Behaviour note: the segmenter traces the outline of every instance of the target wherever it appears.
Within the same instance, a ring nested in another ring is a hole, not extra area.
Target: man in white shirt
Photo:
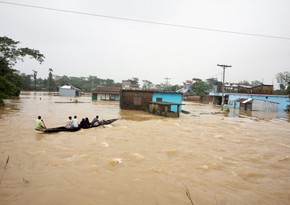
[[[74,116],[74,119],[72,121],[72,127],[74,128],[78,128],[78,125],[77,116]]]

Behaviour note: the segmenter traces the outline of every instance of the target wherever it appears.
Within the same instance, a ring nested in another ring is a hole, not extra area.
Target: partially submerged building
[[[59,88],[59,95],[61,96],[76,97],[81,96],[82,92],[81,89],[75,87],[71,85],[63,85],[63,86]]]
[[[225,91],[224,96],[224,104],[229,108],[237,108],[249,110],[272,111],[282,110],[286,109],[287,104],[289,104],[289,100],[288,96],[284,95],[273,95],[273,85],[268,85],[262,84],[262,85],[251,87],[252,86],[239,85],[238,88],[237,93],[233,93]],[[214,90],[210,94],[213,104],[221,105],[222,97],[222,93],[218,87],[222,86],[220,85]]]
[[[148,108],[148,102],[151,101],[152,101],[153,91],[149,90],[129,90],[123,89],[121,90],[120,101],[120,107],[121,109],[130,110],[147,110]]]
[[[182,94],[174,92],[163,92],[151,90],[126,90],[122,89],[120,99],[120,108],[130,110],[143,110],[148,111],[151,113],[160,115],[165,116],[171,116],[178,117],[181,110],[182,100]]]
[[[227,103],[226,103],[228,108],[240,108],[242,105],[241,109],[254,110],[267,111],[271,111],[284,110],[286,107],[290,102],[288,96],[284,95],[273,95],[257,94],[253,94],[233,93],[226,93],[227,99]]]
[[[248,98],[238,98],[238,99],[234,101],[234,108],[236,105],[236,103],[239,103],[239,109],[242,110],[260,111],[271,111],[269,112],[277,111],[278,109],[278,104],[280,103],[268,101],[267,100],[263,100]]]
[[[99,86],[92,89],[92,100],[102,100],[115,101],[119,101],[120,99],[120,93],[121,87],[119,86]]]
[[[173,117],[179,117],[182,107],[182,95],[181,93],[171,92],[154,92],[153,95],[152,101],[149,102],[149,111],[150,113],[164,116]]]

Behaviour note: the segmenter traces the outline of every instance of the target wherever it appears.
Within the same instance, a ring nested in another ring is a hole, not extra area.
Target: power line
[[[270,38],[286,40],[290,40],[290,37],[276,36],[260,34],[241,32],[232,31],[224,30],[207,28],[190,26],[184,25],[175,24],[158,22],[152,21],[143,20],[127,18],[112,16],[97,14],[83,12],[70,10],[52,8],[25,4],[15,3],[3,1],[0,1],[0,3],[18,6],[34,8],[39,9],[54,11],[61,12],[76,14],[81,15],[91,16],[105,18],[121,20],[142,23],[153,24],[165,26],[175,27],[191,29],[202,30],[207,31],[224,33],[242,35],[259,37]]]

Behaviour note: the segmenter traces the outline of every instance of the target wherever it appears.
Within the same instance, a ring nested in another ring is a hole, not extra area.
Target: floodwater
[[[5,107],[0,109],[0,205],[61,205],[65,204],[76,205],[157,205],[184,205],[188,204],[203,205],[225,205],[290,204],[290,128],[289,115],[272,113],[239,113],[238,109],[225,114],[216,106],[185,102],[183,109],[191,112],[178,118],[166,118],[149,114],[142,111],[134,111],[120,110],[118,102],[91,102],[90,97],[78,98],[79,103],[69,103],[75,99],[48,95],[44,93],[22,93],[21,97],[7,102]],[[79,119],[83,117],[93,118],[97,113],[101,119],[120,118],[111,125],[70,133],[43,134],[34,130],[34,122],[38,115],[42,116],[47,127],[63,126],[69,115],[77,115]]]

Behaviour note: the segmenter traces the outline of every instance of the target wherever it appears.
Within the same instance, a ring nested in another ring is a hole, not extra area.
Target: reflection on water
[[[289,135],[290,127],[288,115],[277,113],[248,112],[236,110],[222,112],[220,108],[209,105],[185,102],[183,109],[191,112],[188,114],[183,114],[178,118],[166,118],[139,111],[120,110],[118,102],[91,102],[90,95],[78,98],[78,103],[71,103],[74,99],[36,92],[37,93],[23,93],[20,98],[8,101],[6,106],[0,110],[0,175],[3,179],[0,185],[0,205],[21,204],[76,204],[102,204],[106,205],[117,204],[191,204],[185,192],[187,187],[195,204],[289,204],[290,196],[290,140]],[[42,116],[47,126],[52,127],[63,125],[69,115],[77,115],[79,119],[86,116],[91,119],[97,114],[103,119],[118,118],[119,120],[108,126],[84,130],[72,133],[58,133],[44,134],[33,130],[34,121],[38,115]],[[8,155],[10,159],[5,169],[3,169]]]

